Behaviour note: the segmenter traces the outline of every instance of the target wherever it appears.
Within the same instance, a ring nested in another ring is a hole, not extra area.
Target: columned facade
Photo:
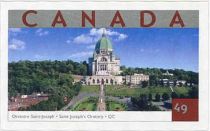
[[[87,76],[86,79],[86,84],[89,85],[98,85],[102,84],[107,85],[120,85],[124,84],[122,82],[122,76]]]

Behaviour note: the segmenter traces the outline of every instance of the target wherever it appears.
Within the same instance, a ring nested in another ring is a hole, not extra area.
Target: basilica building
[[[121,85],[127,83],[131,83],[129,82],[133,79],[128,79],[128,76],[121,76],[120,73],[121,73],[120,68],[120,58],[119,58],[114,54],[114,50],[113,49],[112,44],[108,37],[107,37],[104,32],[101,38],[100,38],[96,44],[95,49],[93,53],[93,57],[89,58],[89,72],[90,76],[86,76],[85,79],[85,83],[88,85],[98,85],[102,84],[109,85]],[[145,77],[147,81],[149,77],[142,74],[143,75],[139,75],[140,79],[138,80],[143,81]]]

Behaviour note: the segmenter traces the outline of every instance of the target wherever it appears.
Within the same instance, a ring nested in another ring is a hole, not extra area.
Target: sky
[[[199,32],[198,28],[111,28],[106,30],[107,37],[111,40],[114,50],[114,54],[118,56],[121,60],[121,65],[125,65],[127,67],[154,68],[175,69],[183,69],[189,71],[193,71],[198,72],[198,44]],[[78,62],[86,60],[93,55],[94,48],[96,43],[101,36],[103,32],[102,28],[98,29],[94,28],[9,28],[9,37],[8,41],[9,53],[9,62],[24,60],[38,61],[47,60],[65,60],[70,59]]]

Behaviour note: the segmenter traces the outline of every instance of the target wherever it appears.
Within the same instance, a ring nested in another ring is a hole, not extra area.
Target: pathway
[[[91,97],[95,97],[99,95],[95,93],[79,93],[77,96],[73,97],[71,101],[64,107],[60,110],[62,110],[65,111],[70,109],[70,107],[71,107],[77,103],[82,101],[86,98]]]
[[[106,109],[105,98],[104,89],[104,85],[102,84],[101,83],[100,88],[99,99],[97,109],[99,111],[105,111]]]

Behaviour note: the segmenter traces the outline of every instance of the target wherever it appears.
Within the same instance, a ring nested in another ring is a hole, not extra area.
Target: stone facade
[[[111,75],[119,75],[120,73],[120,59],[116,58],[112,53],[113,52],[109,52],[102,50],[99,54],[95,53],[94,54],[93,58],[90,58],[89,61],[89,66],[91,74],[92,75],[104,75],[102,76]]]
[[[122,85],[123,83],[123,76],[106,76],[94,75],[92,76],[86,76],[85,80],[87,85],[98,85],[102,84],[107,85]]]

